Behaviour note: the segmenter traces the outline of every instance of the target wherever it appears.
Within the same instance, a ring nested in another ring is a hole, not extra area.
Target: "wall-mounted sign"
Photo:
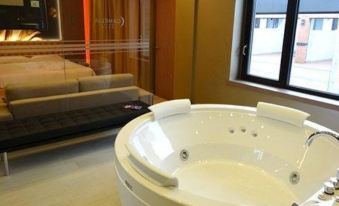
[[[122,17],[114,18],[96,18],[95,21],[97,24],[101,24],[110,27],[108,28],[112,28],[116,26],[116,25],[122,27],[125,25],[125,21],[124,17],[120,16]]]
[[[30,7],[36,8],[40,8],[40,2],[37,0],[31,0],[30,5],[32,6]]]

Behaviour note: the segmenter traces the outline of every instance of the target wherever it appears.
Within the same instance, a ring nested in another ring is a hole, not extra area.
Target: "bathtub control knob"
[[[330,179],[330,181],[333,185],[336,190],[338,190],[339,188],[339,182],[336,177],[334,177]]]
[[[334,195],[335,193],[335,189],[332,183],[330,182],[325,182],[324,185],[324,193],[328,195]]]

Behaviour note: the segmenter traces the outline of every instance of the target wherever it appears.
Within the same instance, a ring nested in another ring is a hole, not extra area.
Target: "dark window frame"
[[[319,91],[295,86],[289,84],[292,66],[293,53],[299,12],[300,0],[287,0],[288,2],[286,17],[285,29],[284,36],[282,54],[280,67],[279,80],[274,80],[265,78],[252,75],[250,75],[248,71],[250,67],[252,48],[251,47],[253,40],[254,27],[255,15],[255,10],[256,0],[249,0],[245,2],[244,11],[242,39],[242,54],[240,58],[240,71],[239,75],[240,79],[247,81],[269,86],[285,89],[293,91],[327,98],[332,99],[339,100],[339,95],[334,94],[332,93]]]

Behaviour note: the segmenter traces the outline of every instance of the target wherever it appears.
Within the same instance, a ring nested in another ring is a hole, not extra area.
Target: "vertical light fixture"
[[[89,64],[90,64],[90,59],[91,61],[90,54],[90,47],[89,49],[90,43],[90,3],[89,1],[91,0],[83,0],[84,18],[84,22],[85,40],[85,44],[86,52],[85,50],[86,58],[86,63]]]

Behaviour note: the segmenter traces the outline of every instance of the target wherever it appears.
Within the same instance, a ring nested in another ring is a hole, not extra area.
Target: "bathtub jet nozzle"
[[[299,173],[295,171],[296,172],[292,172],[290,175],[290,183],[294,185],[298,184],[300,180],[300,174]]]

